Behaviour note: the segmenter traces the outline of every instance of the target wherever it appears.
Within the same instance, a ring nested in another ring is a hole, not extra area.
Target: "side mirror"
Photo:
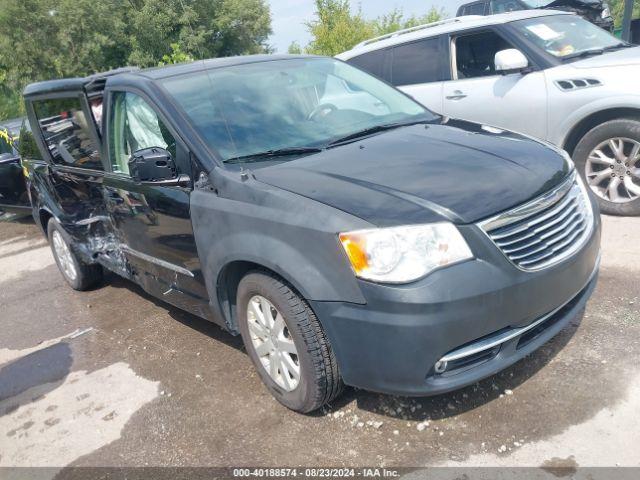
[[[529,67],[529,63],[527,59],[521,51],[516,49],[506,49],[496,53],[495,58],[495,65],[496,71],[503,74],[507,74],[521,72]]]
[[[160,182],[175,179],[177,176],[176,166],[171,154],[165,149],[158,147],[152,147],[136,151],[129,160],[128,164],[130,173],[133,179],[137,182]]]

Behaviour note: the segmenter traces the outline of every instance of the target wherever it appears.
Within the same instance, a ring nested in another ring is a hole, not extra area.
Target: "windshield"
[[[578,57],[582,52],[596,51],[619,46],[621,41],[602,29],[576,15],[556,15],[518,21],[511,23],[519,32],[543,50],[557,58],[571,58]]]
[[[434,120],[436,116],[417,103],[395,89],[372,76],[337,60],[326,58],[297,58],[253,63],[205,71],[164,80],[162,84],[185,112],[204,141],[226,161],[284,149],[307,148],[324,148],[336,140],[363,130],[397,123]]]

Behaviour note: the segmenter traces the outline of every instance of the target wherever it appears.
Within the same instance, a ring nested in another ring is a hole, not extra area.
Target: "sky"
[[[310,38],[304,23],[312,19],[314,15],[314,0],[270,0],[273,34],[270,38],[270,43],[280,53],[286,53],[288,47],[292,41],[297,41],[302,47],[308,43]],[[368,18],[374,18],[380,15],[387,13],[397,7],[402,9],[406,16],[425,14],[434,6],[439,9],[443,8],[448,17],[453,17],[461,4],[466,2],[461,0],[351,0],[352,7],[356,9],[360,5],[364,14]]]

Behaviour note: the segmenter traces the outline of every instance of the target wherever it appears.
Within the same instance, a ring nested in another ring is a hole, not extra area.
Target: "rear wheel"
[[[73,289],[81,291],[87,290],[93,287],[99,283],[103,276],[102,266],[98,265],[90,265],[83,262],[73,251],[62,232],[62,229],[54,219],[50,219],[47,227],[48,237],[56,263],[65,280]]]
[[[599,125],[587,133],[578,144],[574,152],[574,160],[586,183],[597,198],[603,213],[615,215],[640,215],[640,121],[633,119],[616,119]]]
[[[321,325],[305,300],[278,278],[267,273],[253,272],[244,277],[238,288],[237,300],[239,329],[248,353],[262,380],[275,398],[290,409],[305,413],[318,409],[338,396],[343,387],[335,356]]]

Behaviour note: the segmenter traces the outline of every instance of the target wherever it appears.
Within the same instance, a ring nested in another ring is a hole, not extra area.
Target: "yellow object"
[[[340,240],[353,268],[358,275],[369,267],[368,258],[366,252],[366,238],[363,236],[355,234],[340,234]]]
[[[0,139],[4,139],[9,145],[13,145],[13,140],[11,136],[9,135],[7,130],[6,129],[4,130],[0,130]]]

